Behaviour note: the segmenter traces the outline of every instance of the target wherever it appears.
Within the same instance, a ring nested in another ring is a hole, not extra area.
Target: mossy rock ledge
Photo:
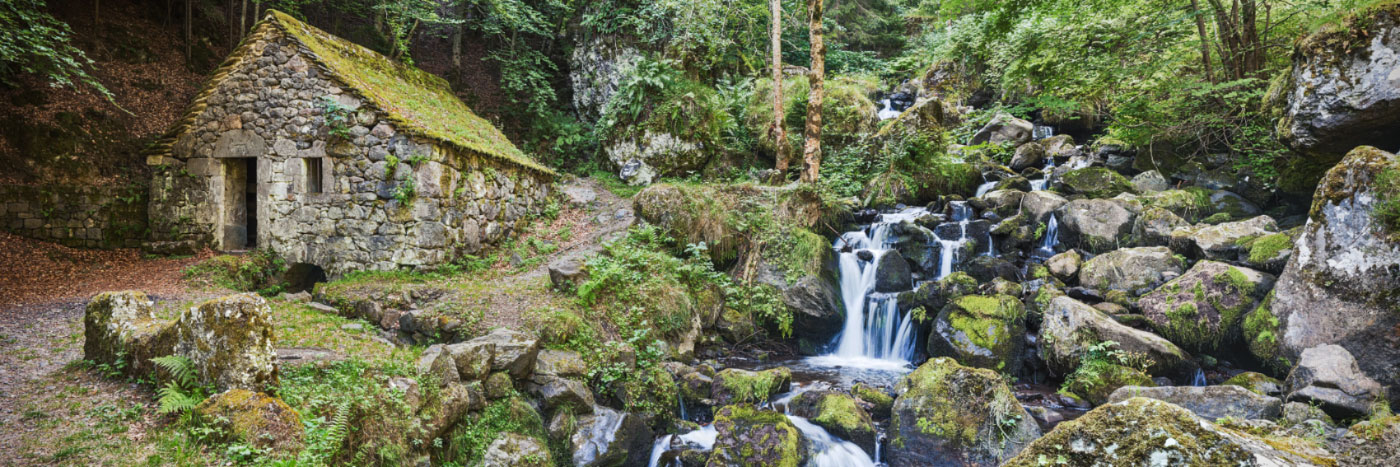
[[[991,370],[964,367],[952,359],[944,357],[929,360],[898,383],[891,421],[888,461],[891,466],[996,465],[1014,456],[1041,433],[1038,426],[1016,399],[1010,388],[998,374]]]
[[[870,414],[860,407],[855,398],[843,393],[832,391],[807,391],[794,398],[789,407],[790,412],[797,416],[804,417],[838,437],[853,442],[873,456],[877,439],[877,434]]]
[[[235,388],[213,396],[198,405],[195,410],[204,422],[218,428],[228,439],[246,443],[254,447],[266,449],[281,453],[294,453],[300,449],[304,430],[299,414],[279,398],[262,393]]]
[[[1312,465],[1326,463],[1332,459],[1311,456],[1303,449],[1293,450],[1288,444],[1260,438],[1223,427],[1197,417],[1188,410],[1172,404],[1148,398],[1132,398],[1121,402],[1102,406],[1075,420],[1062,423],[1045,436],[1032,443],[1004,465],[1014,467],[1052,465],[1134,466],[1153,465]]]
[[[1048,304],[1043,306],[1044,314],[1040,337],[1042,357],[1053,372],[1066,375],[1074,372],[1081,365],[1091,346],[1107,341],[1117,342],[1120,350],[1144,354],[1151,363],[1147,373],[1156,376],[1168,376],[1181,379],[1190,377],[1197,368],[1187,352],[1158,335],[1126,326],[1101,311],[1067,296],[1059,296],[1049,300]]]
[[[150,359],[171,354],[177,337],[169,321],[157,319],[154,315],[154,303],[145,293],[138,291],[103,292],[91,299],[85,308],[83,359],[124,369],[125,373],[132,376],[148,376],[156,370]]]

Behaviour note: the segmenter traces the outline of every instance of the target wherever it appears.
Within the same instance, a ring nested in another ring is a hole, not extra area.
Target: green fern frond
[[[171,355],[167,356],[153,358],[151,361],[170,375],[174,382],[183,387],[193,386],[196,382],[197,378],[197,370],[194,363],[190,358],[180,355]]]
[[[158,389],[158,412],[163,414],[176,413],[183,413],[192,410],[202,402],[204,398],[200,390],[187,391],[174,383],[170,382],[164,387]]]

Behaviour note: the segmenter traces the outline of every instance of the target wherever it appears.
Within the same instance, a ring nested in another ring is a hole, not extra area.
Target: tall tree
[[[805,128],[805,139],[801,180],[808,183],[814,183],[818,178],[822,155],[820,142],[822,125],[821,117],[824,92],[824,61],[826,49],[822,37],[823,0],[808,0],[808,22],[810,42],[811,67],[809,76],[810,88]]]
[[[787,134],[784,122],[785,116],[782,93],[783,82],[782,77],[781,36],[781,29],[782,9],[781,0],[769,0],[771,20],[771,27],[770,36],[772,60],[772,73],[774,84],[773,104],[774,108],[774,138],[776,150],[776,177],[781,180],[789,166],[789,156],[787,148]]]
[[[1210,42],[1208,33],[1205,24],[1204,16],[1205,12],[1200,8],[1198,0],[1191,0],[1191,6],[1200,38],[1200,46],[1202,58],[1203,72],[1207,81],[1211,82],[1215,82],[1214,74],[1212,70],[1212,60],[1210,54]]]

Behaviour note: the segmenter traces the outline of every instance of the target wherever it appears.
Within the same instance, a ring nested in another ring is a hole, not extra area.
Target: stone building
[[[226,251],[269,247],[291,263],[312,263],[335,275],[356,270],[433,266],[500,240],[544,205],[555,173],[526,156],[491,125],[454,96],[444,80],[334,36],[277,11],[270,11],[218,70],[193,103],[188,113],[148,150],[148,164],[155,168],[148,209],[152,251],[209,247]]]

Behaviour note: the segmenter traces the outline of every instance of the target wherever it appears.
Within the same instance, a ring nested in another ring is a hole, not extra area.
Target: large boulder
[[[1320,405],[1328,414],[1341,419],[1353,418],[1370,413],[1376,404],[1386,401],[1386,388],[1364,374],[1351,354],[1339,345],[1321,345],[1303,351],[1298,362],[1284,382],[1288,400]]]
[[[569,76],[574,107],[582,117],[590,121],[596,121],[602,114],[605,107],[622,85],[626,77],[630,75],[644,55],[636,40],[629,36],[609,34],[579,34],[570,59]]]
[[[793,399],[789,406],[789,412],[797,416],[806,418],[839,438],[853,442],[869,453],[874,453],[877,440],[877,433],[871,417],[857,402],[855,398],[844,393],[833,391],[815,390],[804,392]]]
[[[1105,199],[1083,199],[1068,202],[1055,211],[1060,227],[1061,242],[1078,246],[1093,252],[1103,252],[1117,248],[1120,242],[1124,242],[1130,233],[1136,214],[1121,201]]]
[[[1055,181],[1056,186],[1063,192],[1071,194],[1081,194],[1091,198],[1111,198],[1121,193],[1132,193],[1134,188],[1131,182],[1120,174],[1105,167],[1088,167],[1069,171]]]
[[[1308,221],[1294,245],[1294,252],[1278,281],[1270,307],[1260,307],[1251,349],[1264,358],[1271,356],[1294,360],[1306,349],[1325,344],[1337,344],[1359,357],[1358,364],[1367,375],[1392,388],[1400,386],[1400,344],[1395,330],[1400,327],[1400,240],[1395,234],[1386,235],[1380,222],[1375,216],[1380,193],[1375,185],[1376,176],[1386,170],[1400,170],[1400,157],[1368,146],[1353,151],[1326,175],[1318,186]]]
[[[540,439],[512,432],[503,432],[487,448],[479,465],[483,467],[546,467],[554,465],[551,459],[551,454],[546,444]]]
[[[1298,42],[1294,52],[1292,69],[1271,91],[1271,98],[1282,117],[1278,123],[1278,132],[1281,139],[1291,147],[1330,163],[1339,155],[1361,144],[1389,148],[1400,147],[1400,133],[1395,130],[1395,122],[1400,121],[1400,76],[1395,73],[1395,58],[1400,49],[1400,7],[1388,3],[1366,11],[1360,11],[1342,24],[1323,28]]]
[[[1086,359],[1074,373],[1067,377],[1060,391],[1069,393],[1095,405],[1101,405],[1109,401],[1111,395],[1121,387],[1147,387],[1153,385],[1153,379],[1141,370],[1137,368],[1117,363],[1123,360],[1091,357]]]
[[[195,409],[201,420],[213,427],[227,441],[241,442],[260,449],[267,449],[279,453],[295,453],[301,448],[304,429],[299,414],[279,398],[264,393],[235,388],[213,396],[198,405]]]
[[[1239,325],[1243,316],[1254,309],[1272,287],[1275,279],[1272,275],[1249,269],[1203,259],[1184,274],[1141,298],[1138,303],[1143,315],[1150,321],[1159,334],[1179,345],[1197,352],[1214,352],[1223,346],[1237,342],[1241,335]]]
[[[484,336],[461,343],[449,345],[447,349],[457,364],[460,378],[465,381],[485,378],[490,372],[505,371],[515,380],[524,380],[529,378],[534,368],[540,349],[537,337],[526,333],[505,328],[499,328]]]
[[[1243,244],[1236,261],[1249,267],[1277,274],[1282,272],[1293,252],[1294,242],[1293,236],[1286,232],[1273,233],[1247,240]]]
[[[1042,190],[1027,193],[1022,197],[1020,206],[1023,214],[1030,216],[1031,220],[1036,223],[1048,223],[1050,215],[1066,204],[1068,200],[1061,196],[1052,192]]]
[[[1046,149],[1040,144],[1036,142],[1030,142],[1017,147],[1008,167],[1014,171],[1019,172],[1027,168],[1041,166],[1046,155]]]
[[[202,383],[212,385],[221,390],[239,388],[260,391],[277,384],[276,352],[273,344],[274,332],[271,311],[265,299],[255,293],[245,293],[208,300],[198,306],[184,310],[175,325],[177,337],[175,353],[189,358],[198,372]]]
[[[890,426],[891,435],[887,462],[893,467],[914,466],[946,466],[961,465],[994,466],[1016,455],[1025,446],[1040,435],[1039,427],[1017,400],[1007,383],[995,371],[965,367],[948,358],[933,358],[898,382]]]
[[[1185,351],[1158,335],[1126,326],[1101,311],[1067,296],[1052,298],[1045,308],[1040,337],[1041,355],[1051,370],[1058,374],[1067,375],[1074,372],[1089,353],[1090,347],[1108,341],[1116,342],[1121,350],[1142,354],[1152,362],[1148,370],[1152,375],[1167,375],[1181,377],[1194,373],[1196,366]]]
[[[646,462],[652,440],[653,433],[642,418],[632,413],[623,412],[596,405],[592,410],[593,414],[576,421],[576,429],[570,438],[573,466],[596,466],[639,465]]]
[[[911,290],[913,286],[912,275],[909,264],[898,251],[890,250],[881,254],[874,260],[875,274],[875,282],[874,287],[876,292],[897,292]]]
[[[1069,282],[1073,279],[1077,278],[1082,262],[1082,257],[1077,251],[1072,250],[1057,254],[1046,260],[1045,264],[1050,274],[1063,281]]]
[[[92,298],[85,308],[83,359],[121,369],[128,375],[141,377],[151,375],[155,368],[150,359],[169,355],[174,347],[176,336],[171,322],[157,319],[154,315],[154,303],[145,293],[138,291],[104,292]]]
[[[1143,397],[1167,402],[1184,408],[1207,420],[1215,420],[1227,417],[1242,419],[1254,419],[1273,420],[1281,416],[1283,403],[1280,399],[1259,394],[1240,386],[1230,385],[1219,386],[1174,386],[1152,387],[1129,386],[1119,388],[1110,395],[1109,402],[1116,403],[1136,397]]]
[[[774,288],[778,291],[787,310],[793,317],[792,329],[801,349],[811,351],[830,341],[841,330],[844,323],[844,312],[839,290],[836,255],[826,239],[805,230],[798,230],[793,238],[792,259],[798,266],[789,265],[785,267],[763,257],[757,268],[756,281]]]
[[[1016,118],[1009,114],[1001,113],[996,115],[993,119],[972,137],[969,144],[976,145],[988,143],[1002,145],[1018,146],[1030,142],[1033,136],[1034,125],[1030,122]]]
[[[746,405],[728,405],[716,411],[713,425],[716,430],[715,444],[707,465],[716,467],[760,465],[782,467],[796,467],[804,465],[809,455],[808,443],[796,426],[783,414]]]
[[[1137,217],[1132,228],[1132,235],[1138,246],[1164,246],[1169,245],[1172,239],[1173,232],[1181,228],[1190,227],[1190,224],[1172,211],[1158,207],[1145,207]]]
[[[725,405],[735,403],[763,403],[776,394],[787,392],[791,387],[791,371],[784,366],[761,371],[752,371],[735,368],[727,368],[716,373],[712,381],[711,393],[716,405]]]
[[[1250,219],[1213,225],[1203,224],[1175,229],[1171,234],[1170,245],[1173,250],[1189,257],[1199,259],[1209,259],[1219,261],[1233,261],[1238,257],[1246,240],[1271,234],[1278,231],[1278,226],[1270,216],[1257,216]]]
[[[965,295],[954,299],[940,311],[934,321],[928,342],[929,353],[933,356],[951,357],[964,366],[992,369],[1003,373],[1014,374],[1019,369],[1021,348],[1024,341],[1025,323],[1025,307],[1016,297],[1005,295],[988,296],[980,295]]]
[[[1046,465],[1048,461],[1064,465],[1106,466],[1233,465],[1266,466],[1299,465],[1313,465],[1312,456],[1304,456],[1276,447],[1267,441],[1239,431],[1224,428],[1195,416],[1191,411],[1166,402],[1145,398],[1132,398],[1117,403],[1101,406],[1077,419],[1059,424],[1053,431],[1033,443],[1004,465],[1017,467]]]
[[[1115,290],[1133,293],[1149,290],[1156,287],[1172,277],[1178,276],[1183,272],[1184,263],[1165,247],[1138,247],[1115,250],[1095,257],[1085,262],[1081,267],[1078,276],[1081,286],[1096,288],[1104,291]]]
[[[1156,170],[1149,170],[1133,177],[1130,182],[1136,190],[1141,193],[1158,192],[1168,190],[1170,186],[1165,178]]]

